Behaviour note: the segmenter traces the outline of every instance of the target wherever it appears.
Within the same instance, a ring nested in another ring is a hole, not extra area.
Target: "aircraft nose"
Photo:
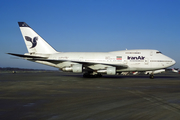
[[[173,66],[176,62],[176,61],[172,59],[172,64]]]

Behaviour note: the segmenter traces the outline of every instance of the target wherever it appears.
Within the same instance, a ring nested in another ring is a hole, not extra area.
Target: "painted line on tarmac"
[[[160,98],[153,95],[143,93],[143,92],[136,90],[134,91],[126,90],[131,93],[139,96],[146,100],[158,105],[161,106],[166,109],[174,112],[178,114],[180,114],[180,105],[176,104],[176,105],[169,103],[166,101]]]

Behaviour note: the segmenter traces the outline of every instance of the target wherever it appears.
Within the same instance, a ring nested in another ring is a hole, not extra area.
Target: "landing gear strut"
[[[150,74],[149,78],[152,79],[154,79],[154,75],[152,74]]]
[[[92,73],[84,73],[83,76],[85,78],[98,78],[103,76],[99,73],[93,75]]]

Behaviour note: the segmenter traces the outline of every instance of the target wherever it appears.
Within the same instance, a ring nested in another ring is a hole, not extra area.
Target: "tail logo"
[[[30,49],[35,47],[37,44],[38,37],[34,37],[33,39],[33,41],[31,37],[25,36],[25,39],[33,44],[32,45],[30,48]]]

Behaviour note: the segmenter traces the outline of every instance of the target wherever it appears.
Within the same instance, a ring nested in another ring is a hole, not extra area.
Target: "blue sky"
[[[0,67],[16,67],[25,68],[48,69],[54,69],[54,68],[24,60],[5,54],[9,52],[24,54],[27,50],[24,42],[17,22],[21,21],[25,22],[30,26],[50,44],[58,51],[67,52],[102,52],[115,51],[129,49],[155,49],[160,51],[164,54],[176,60],[176,65],[172,67],[180,67],[180,25],[180,0],[51,0],[47,1],[43,0],[1,0],[0,5]]]

